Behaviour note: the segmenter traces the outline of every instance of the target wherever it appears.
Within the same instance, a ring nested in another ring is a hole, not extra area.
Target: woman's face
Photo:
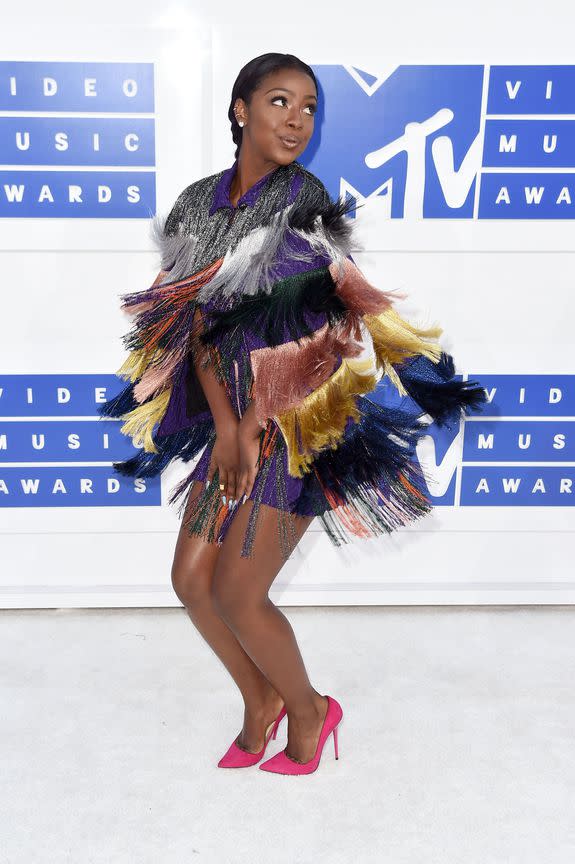
[[[247,123],[243,128],[241,149],[251,151],[252,155],[278,165],[290,163],[299,157],[305,149],[312,135],[314,128],[314,116],[317,106],[315,84],[309,76],[297,70],[283,69],[268,75],[252,95],[249,107],[240,99],[236,100],[235,107],[236,115]],[[292,139],[292,143],[283,139]]]

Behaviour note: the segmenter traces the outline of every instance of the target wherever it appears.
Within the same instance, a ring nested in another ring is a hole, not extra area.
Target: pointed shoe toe
[[[225,768],[235,768],[248,767],[257,763],[263,756],[265,752],[265,745],[259,753],[251,753],[241,749],[234,741],[230,746],[228,750],[218,763],[218,767]]]
[[[235,741],[231,744],[227,751],[217,764],[217,767],[226,768],[236,768],[249,767],[258,763],[263,757],[270,739],[276,738],[279,725],[286,714],[286,709],[284,705],[273,723],[273,727],[271,732],[268,736],[262,749],[257,753],[251,753],[240,748]]]

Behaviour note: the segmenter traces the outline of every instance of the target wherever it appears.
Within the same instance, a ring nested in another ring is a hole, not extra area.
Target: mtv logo
[[[306,167],[321,178],[334,197],[352,198],[370,210],[370,218],[473,218],[475,189],[482,162],[482,143],[480,129],[484,66],[401,66],[377,77],[351,66],[319,65],[314,68],[322,91],[314,134],[305,153]]]
[[[575,113],[575,66],[427,66],[401,66],[376,76],[352,66],[324,65],[316,67],[321,93],[314,134],[305,153],[305,166],[321,177],[334,197],[351,198],[361,206],[362,219],[377,223],[389,218],[568,219],[574,218],[573,169],[573,121],[564,117]]]

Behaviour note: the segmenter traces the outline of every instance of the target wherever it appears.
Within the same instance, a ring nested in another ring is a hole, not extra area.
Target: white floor
[[[575,855],[575,608],[548,607],[378,607],[282,608],[293,623],[314,687],[339,699],[345,714],[339,728],[340,759],[335,761],[331,736],[317,772],[303,778],[272,775],[258,769],[222,770],[215,764],[242,727],[242,700],[226,670],[180,609],[9,611],[0,613],[1,688],[0,819],[0,861],[4,864],[192,864],[313,864],[571,864]],[[265,758],[285,746],[286,722]]]

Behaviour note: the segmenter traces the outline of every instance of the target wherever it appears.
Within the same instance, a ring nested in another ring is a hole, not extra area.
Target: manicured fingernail
[[[241,503],[244,504],[247,499],[247,493],[244,493]]]
[[[226,496],[222,496],[223,503],[226,504]]]

